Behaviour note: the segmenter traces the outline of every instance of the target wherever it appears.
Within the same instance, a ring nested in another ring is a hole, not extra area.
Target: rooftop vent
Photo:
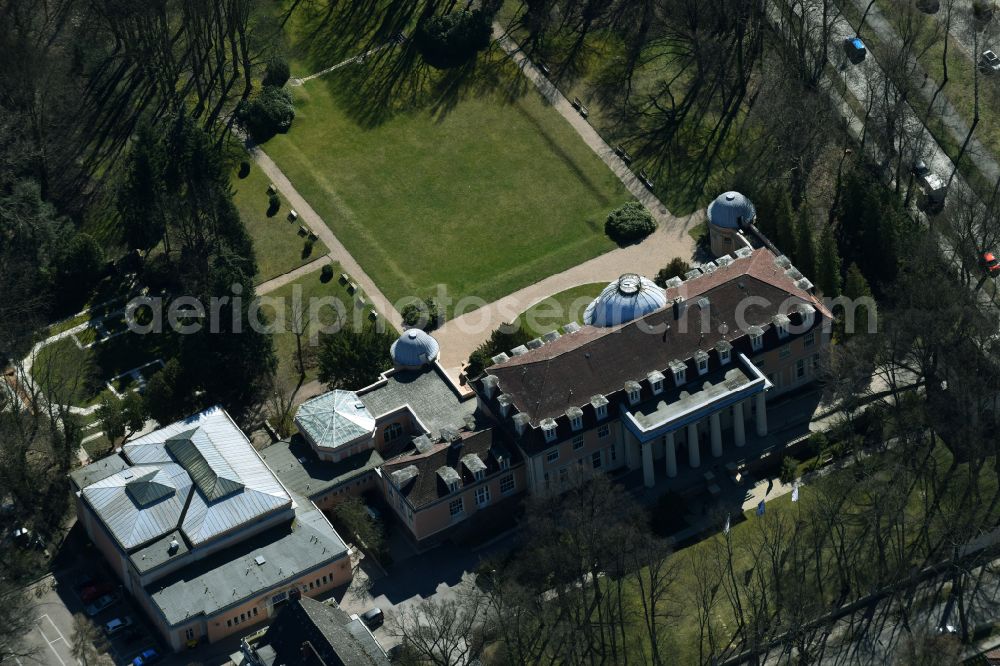
[[[528,341],[525,346],[530,350],[538,349],[538,348],[542,347],[544,343],[541,338],[535,338]]]
[[[254,560],[257,566],[261,566],[266,563],[266,560],[264,556],[260,555],[257,555]]]
[[[171,539],[168,545],[168,553],[173,554],[177,552],[179,548],[179,543],[176,538],[171,538]]]
[[[507,361],[510,357],[506,353],[502,352],[492,357],[493,364],[501,364]]]
[[[812,290],[814,285],[807,278],[803,277],[796,282],[796,287],[804,291],[808,292]]]

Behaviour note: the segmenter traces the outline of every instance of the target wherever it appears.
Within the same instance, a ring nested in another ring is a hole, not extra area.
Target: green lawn
[[[587,306],[607,285],[603,282],[582,285],[556,294],[530,307],[518,317],[522,328],[535,338],[573,321],[582,323],[583,313]]]
[[[290,132],[268,141],[264,147],[390,299],[431,296],[442,283],[451,297],[476,296],[488,302],[614,248],[602,229],[608,211],[630,199],[620,182],[532,88],[511,101],[494,82],[474,88],[490,75],[513,77],[512,67],[494,62],[481,65],[488,70],[446,87],[441,74],[420,67],[400,76],[417,79],[394,85],[422,86],[420,91],[393,98],[392,108],[365,108],[358,85],[370,65],[352,65],[294,89],[297,117]]]
[[[318,372],[316,360],[318,333],[335,329],[339,321],[348,325],[360,324],[369,321],[370,303],[360,310],[355,307],[357,294],[351,295],[339,279],[342,269],[338,264],[334,264],[334,279],[324,283],[319,272],[307,275],[261,298],[263,310],[276,321],[279,308],[284,308],[285,325],[274,333],[275,352],[278,360],[278,378],[289,390],[295,387],[299,380],[296,337],[292,324],[293,296],[296,292],[300,293],[301,312],[306,323],[303,345],[306,368],[305,382],[316,379]]]
[[[257,165],[252,164],[247,176],[241,179],[235,170],[231,180],[234,193],[233,200],[239,211],[242,220],[253,241],[258,265],[257,284],[285,273],[326,254],[328,250],[322,240],[316,240],[313,244],[311,251],[307,251],[305,239],[297,233],[301,223],[288,221],[289,204],[279,191],[281,208],[269,217],[268,188],[270,182]]]

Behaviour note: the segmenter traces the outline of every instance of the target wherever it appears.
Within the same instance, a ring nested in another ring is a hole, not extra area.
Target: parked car
[[[930,173],[930,169],[923,160],[917,160],[913,165],[911,169],[912,173],[918,178],[926,175]]]
[[[367,611],[360,616],[361,619],[369,628],[374,629],[383,624],[384,620],[384,613],[380,608],[376,607]]]
[[[133,625],[133,619],[129,616],[124,616],[119,618],[117,617],[111,620],[104,625],[104,630],[107,636],[111,637],[120,634]]]
[[[982,53],[979,62],[980,70],[986,73],[991,73],[1000,71],[1000,59],[995,52],[991,50],[987,50]]]
[[[91,617],[95,616],[115,603],[116,599],[115,595],[111,594],[105,594],[91,603],[86,605],[84,609],[86,614]]]
[[[154,663],[160,659],[160,655],[155,648],[150,647],[144,650],[132,660],[133,666],[145,666]]]
[[[84,604],[88,604],[102,596],[113,593],[115,588],[110,583],[98,581],[92,581],[79,589],[79,595],[81,600]]]
[[[984,251],[980,256],[980,264],[985,273],[990,277],[994,277],[1000,274],[1000,261],[992,251]]]
[[[848,60],[855,64],[862,62],[865,58],[867,53],[866,47],[863,42],[858,36],[853,37],[849,37],[844,40],[844,49],[847,56]]]
[[[934,173],[923,160],[917,160],[910,169],[915,178],[924,195],[924,207],[931,210],[939,210],[943,207],[947,190],[946,182]]]

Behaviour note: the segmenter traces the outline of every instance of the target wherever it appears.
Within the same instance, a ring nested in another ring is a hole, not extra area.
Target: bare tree
[[[486,617],[486,598],[468,579],[457,588],[454,596],[444,599],[432,598],[416,604],[409,604],[397,609],[389,620],[390,632],[404,642],[404,649],[417,663],[432,664],[436,666],[464,666],[480,656],[484,645],[482,624]]]
[[[114,662],[106,655],[109,645],[103,633],[97,625],[81,613],[73,615],[73,631],[71,639],[71,654],[84,666],[103,666]]]

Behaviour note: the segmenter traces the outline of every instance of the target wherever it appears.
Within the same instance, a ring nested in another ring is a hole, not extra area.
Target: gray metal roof
[[[432,336],[420,329],[412,328],[405,331],[390,347],[390,354],[394,363],[399,366],[416,368],[431,363],[437,359],[439,354],[439,344]]]
[[[740,221],[747,222],[752,222],[756,214],[755,208],[751,201],[739,192],[731,191],[719,195],[709,206],[707,211],[708,221],[715,226],[732,229],[739,229]]]
[[[311,502],[300,500],[294,520],[263,532],[193,563],[166,577],[146,586],[147,593],[171,626],[201,614],[212,616],[227,608],[235,606],[267,590],[278,592],[291,580],[310,570],[316,569],[348,555],[346,545],[322,514]],[[265,563],[257,564],[256,557],[263,557]]]
[[[108,530],[125,550],[130,550],[174,530],[179,523],[192,488],[191,479],[181,466],[173,463],[129,467],[84,488],[82,492],[84,498],[103,521]],[[141,488],[147,484],[153,484],[164,489],[156,494],[143,492]],[[139,495],[144,502],[137,501],[134,495]]]
[[[601,327],[612,327],[635,319],[666,306],[666,292],[648,278],[634,274],[625,274],[608,285],[587,307],[584,313],[584,322],[589,325]]]
[[[432,366],[419,370],[400,370],[389,373],[387,377],[358,395],[360,399],[377,418],[407,405],[428,430],[432,438],[439,436],[441,429],[449,426],[456,429],[464,427],[466,417],[476,413],[477,399],[462,399],[436,366]]]
[[[300,431],[305,435],[317,446],[334,449],[366,437],[373,437],[375,430],[375,418],[354,391],[334,390],[306,401],[299,408],[296,414],[295,421]]]
[[[249,523],[267,514],[291,507],[291,498],[274,475],[263,462],[243,433],[220,407],[213,408],[134,440],[123,447],[123,454],[134,466],[84,489],[84,496],[123,546],[127,550],[178,527],[194,547]],[[175,487],[175,494],[143,507],[140,502],[165,491],[151,487],[150,483]],[[170,471],[167,475],[145,476],[156,470]],[[132,526],[133,514],[140,514],[141,520]],[[185,511],[183,504],[189,494],[190,498]],[[127,482],[138,482],[129,490]]]

